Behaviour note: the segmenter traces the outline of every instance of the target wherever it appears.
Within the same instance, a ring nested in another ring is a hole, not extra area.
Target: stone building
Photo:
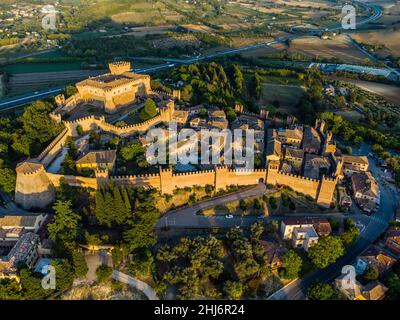
[[[113,170],[117,156],[116,154],[116,150],[106,150],[102,151],[92,151],[85,154],[76,161],[76,167],[79,171],[83,169],[92,169]]]
[[[150,80],[150,75],[142,75],[131,72],[131,66],[129,62],[120,61],[109,64],[110,73],[105,74],[90,78],[77,83],[76,85],[80,98],[85,101],[93,101],[98,103],[104,108],[107,113],[112,113],[116,111],[121,107],[134,102],[137,96],[151,93]]]

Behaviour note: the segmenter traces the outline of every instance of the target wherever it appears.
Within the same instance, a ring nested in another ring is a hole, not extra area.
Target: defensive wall
[[[27,174],[18,174],[16,192],[16,201],[21,204],[24,208],[40,207],[44,207],[55,200],[55,187],[59,187],[62,177],[70,186],[97,189],[102,185],[110,181],[120,186],[141,187],[158,189],[162,194],[172,194],[175,189],[188,187],[212,185],[216,190],[224,189],[230,185],[254,185],[260,183],[276,184],[289,186],[294,190],[308,195],[317,200],[317,203],[322,206],[329,207],[332,201],[333,193],[337,182],[336,178],[324,178],[317,180],[288,174],[272,169],[231,169],[225,166],[217,166],[213,170],[179,173],[175,173],[170,169],[160,169],[159,173],[152,174],[121,176],[109,176],[107,171],[96,171],[96,177],[94,178],[49,173],[45,171],[43,164],[40,169]]]
[[[65,128],[36,159],[27,160],[21,170],[17,166],[16,202],[28,209],[33,207],[41,209],[55,200],[55,187],[59,186],[62,177],[71,186],[92,188],[97,189],[106,182],[111,181],[118,185],[155,188],[164,194],[171,194],[177,188],[212,185],[216,190],[223,189],[230,185],[254,185],[261,182],[276,185],[286,185],[296,191],[312,197],[322,206],[329,207],[332,201],[335,188],[338,178],[338,169],[333,178],[323,177],[319,180],[289,174],[279,171],[279,164],[272,161],[268,163],[268,168],[260,169],[232,169],[225,166],[218,166],[211,170],[181,173],[173,173],[171,169],[160,169],[158,174],[122,176],[109,176],[108,172],[97,170],[95,178],[48,173],[46,169],[59,153],[69,136],[78,137],[77,129],[79,125],[85,133],[98,129],[121,136],[127,136],[136,132],[144,132],[158,123],[171,121],[174,110],[174,103],[171,99],[164,108],[160,108],[157,116],[142,123],[121,127],[117,127],[106,122],[104,117],[91,116],[71,121],[63,121]]]

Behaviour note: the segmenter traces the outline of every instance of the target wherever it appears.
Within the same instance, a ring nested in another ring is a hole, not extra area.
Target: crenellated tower
[[[38,208],[44,208],[55,200],[55,187],[48,177],[44,165],[34,160],[28,160],[17,165],[16,170],[17,174],[15,194],[15,201],[25,209]]]

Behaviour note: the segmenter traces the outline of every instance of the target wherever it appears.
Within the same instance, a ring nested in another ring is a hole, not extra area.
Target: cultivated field
[[[400,30],[388,30],[370,31],[350,34],[352,38],[359,43],[378,47],[376,51],[375,51],[379,56],[386,57],[391,55],[396,57],[400,57]],[[399,20],[400,22],[400,15]]]
[[[268,105],[278,100],[281,106],[278,111],[293,112],[294,110],[294,106],[298,103],[304,92],[304,89],[296,85],[287,85],[267,83],[262,83],[262,92],[261,97],[259,103],[261,105]]]
[[[73,83],[91,76],[97,75],[106,72],[103,70],[77,70],[73,71],[45,72],[12,74],[9,78],[8,85],[9,90],[8,95],[14,95],[26,92],[30,92],[36,90],[50,86],[65,84],[69,83]]]
[[[312,58],[337,59],[345,63],[354,64],[363,64],[364,60],[369,57],[362,52],[362,51],[355,46],[347,36],[342,35],[334,37],[333,39],[324,40],[318,37],[310,36],[300,38],[291,40],[289,47],[289,53],[298,53]]]

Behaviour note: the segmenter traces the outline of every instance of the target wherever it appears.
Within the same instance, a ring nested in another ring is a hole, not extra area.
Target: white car
[[[233,217],[233,215],[226,215],[225,218],[230,219],[234,218]]]

